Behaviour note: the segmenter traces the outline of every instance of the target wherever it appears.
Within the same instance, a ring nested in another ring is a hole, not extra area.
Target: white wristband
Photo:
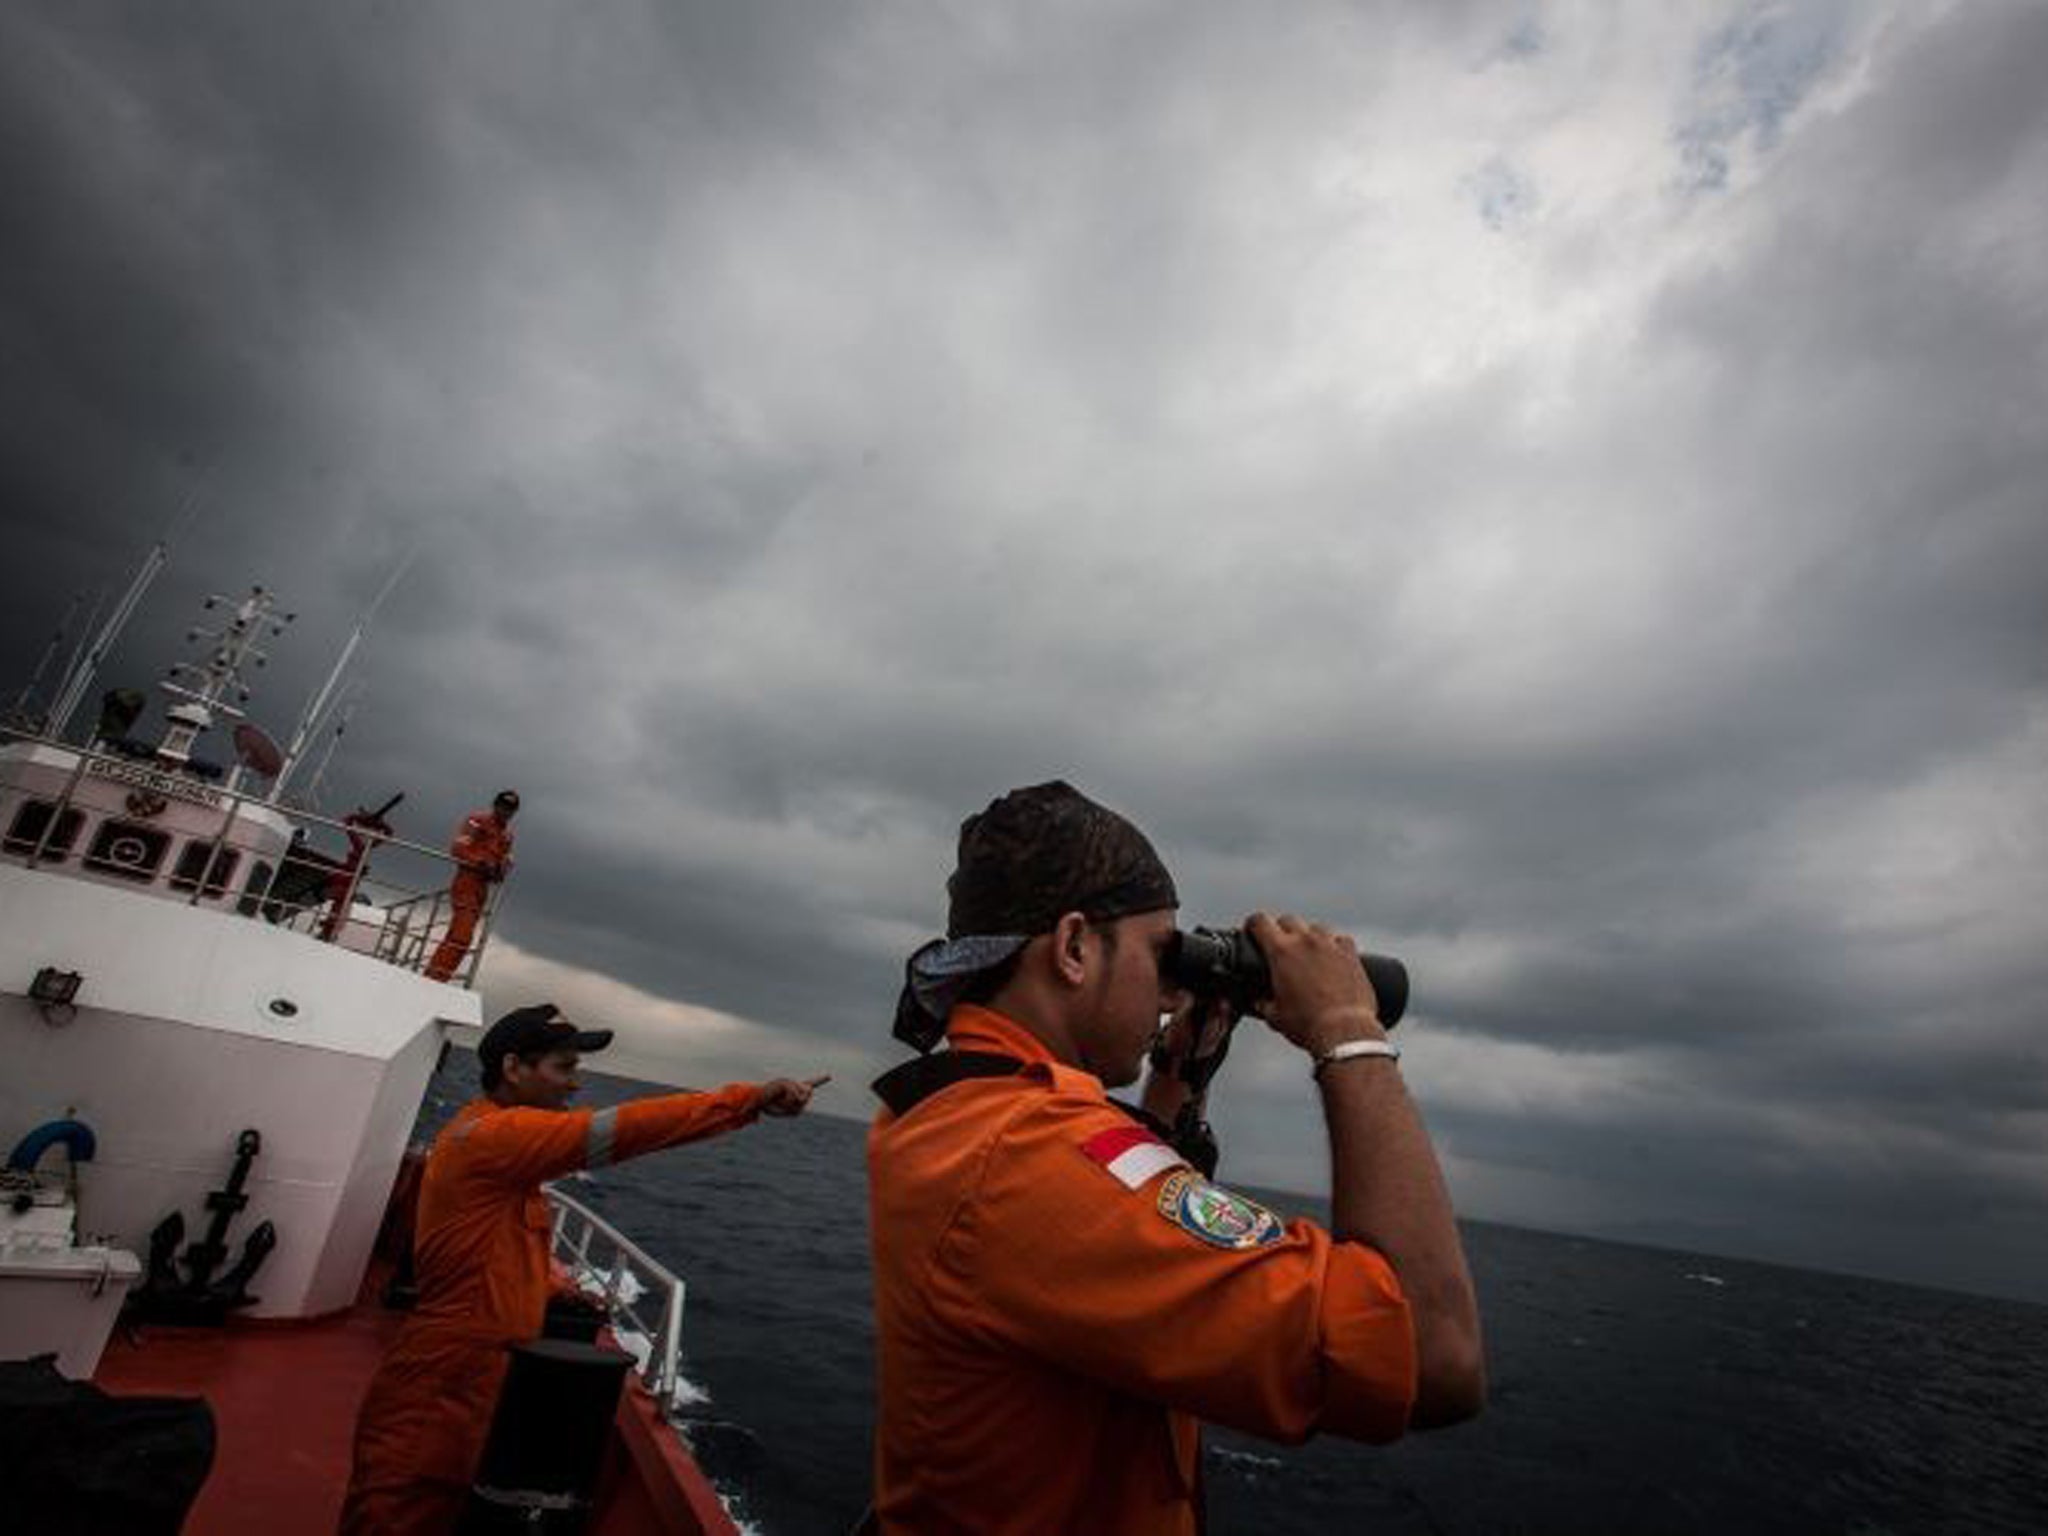
[[[1318,1081],[1328,1067],[1344,1061],[1362,1058],[1383,1058],[1398,1062],[1400,1051],[1385,1039],[1362,1039],[1341,1043],[1314,1058],[1313,1077]]]

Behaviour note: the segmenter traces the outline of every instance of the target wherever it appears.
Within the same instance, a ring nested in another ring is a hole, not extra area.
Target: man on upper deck
[[[491,1026],[479,1046],[483,1095],[464,1106],[441,1132],[428,1158],[419,1196],[414,1241],[418,1302],[373,1379],[358,1415],[351,1480],[341,1520],[342,1536],[446,1536],[460,1516],[485,1441],[507,1365],[506,1345],[538,1337],[553,1289],[549,1210],[540,1186],[572,1171],[599,1167],[749,1125],[758,1115],[800,1115],[823,1077],[800,1083],[786,1079],[641,1098],[596,1111],[566,1108],[578,1088],[578,1058],[610,1044],[610,1030],[581,1031],[548,1003],[513,1011]]]
[[[436,981],[449,981],[466,954],[492,887],[503,881],[510,869],[513,838],[510,824],[521,804],[516,790],[504,789],[495,796],[490,808],[468,814],[449,847],[458,865],[450,889],[451,916],[444,936],[423,972]]]
[[[1208,1181],[1104,1090],[1134,1082],[1163,1013],[1181,1008],[1175,1031],[1188,1034],[1187,1000],[1161,980],[1178,895],[1149,841],[1128,822],[1059,782],[1011,792],[962,824],[946,939],[914,956],[899,1019],[943,1020],[950,1048],[884,1076],[869,1145],[879,1372],[874,1515],[881,1531],[1191,1533],[1199,1529],[1199,1419],[1290,1442],[1321,1431],[1372,1442],[1472,1416],[1484,1401],[1483,1359],[1473,1292],[1434,1152],[1383,1038],[1374,996],[1351,941],[1290,916],[1249,921],[1274,975],[1270,1025],[1313,1059],[1332,1146],[1332,1231],[1279,1216]]]

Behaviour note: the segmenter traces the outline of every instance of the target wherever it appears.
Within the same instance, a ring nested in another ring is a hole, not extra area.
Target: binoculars
[[[1162,979],[1199,997],[1223,999],[1238,1014],[1252,1013],[1274,996],[1270,968],[1256,942],[1243,929],[1198,927],[1175,933],[1162,962]],[[1358,957],[1376,996],[1382,1027],[1392,1028],[1405,1013],[1409,994],[1409,977],[1404,963],[1392,957],[1361,952]]]

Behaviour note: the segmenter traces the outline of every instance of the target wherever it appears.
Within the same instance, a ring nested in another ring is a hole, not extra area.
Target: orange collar
[[[1101,1081],[1090,1072],[1061,1063],[1035,1034],[1018,1022],[982,1005],[957,1003],[948,1018],[947,1035],[950,1046],[956,1050],[989,1052],[1014,1057],[1028,1066],[1040,1066],[1059,1087],[1098,1098],[1107,1097]]]

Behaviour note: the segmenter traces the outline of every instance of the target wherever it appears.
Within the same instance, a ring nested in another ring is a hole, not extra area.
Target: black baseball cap
[[[560,1015],[560,1010],[553,1003],[540,1003],[511,1011],[500,1018],[486,1031],[478,1045],[478,1055],[487,1079],[495,1079],[506,1054],[529,1055],[561,1050],[589,1053],[605,1049],[614,1038],[611,1030],[583,1030]]]

